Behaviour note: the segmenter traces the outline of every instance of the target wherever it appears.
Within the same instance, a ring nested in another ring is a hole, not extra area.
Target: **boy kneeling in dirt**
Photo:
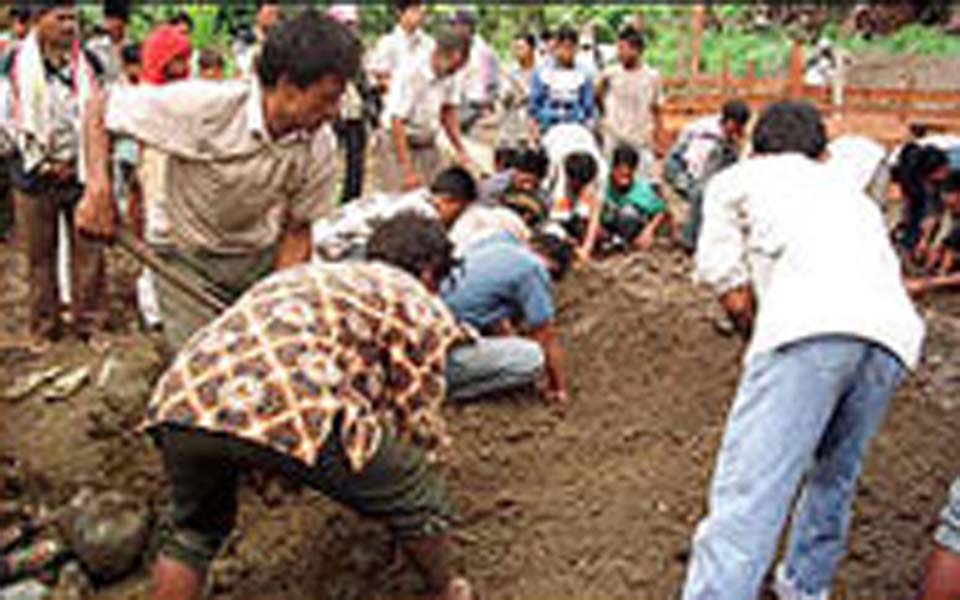
[[[155,600],[197,599],[208,566],[235,525],[239,475],[252,470],[278,474],[315,489],[362,514],[384,521],[439,599],[472,598],[469,582],[452,574],[446,562],[451,512],[441,476],[428,464],[434,452],[449,443],[440,409],[446,391],[444,376],[448,349],[470,339],[435,293],[454,264],[452,245],[438,221],[407,213],[383,223],[373,234],[368,249],[370,262],[301,265],[273,275],[252,288],[236,304],[190,339],[157,387],[148,410],[147,429],[159,443],[172,490],[174,531],[165,538],[153,571]]]
[[[588,152],[574,152],[567,155],[563,162],[565,181],[563,193],[558,197],[551,208],[549,220],[558,224],[579,244],[576,251],[579,258],[584,261],[590,260],[601,233],[601,212],[604,204],[597,190],[597,183],[599,168],[597,160]]]
[[[697,276],[716,290],[725,309],[750,342],[739,387],[730,411],[709,494],[709,511],[695,532],[683,599],[746,600],[755,598],[777,549],[781,530],[789,516],[792,525],[785,556],[776,574],[776,594],[782,599],[827,599],[837,564],[844,554],[855,488],[867,446],[881,424],[888,402],[909,369],[917,364],[925,328],[903,287],[897,258],[877,206],[855,183],[836,178],[835,171],[821,161],[828,139],[820,113],[807,103],[778,102],[765,109],[753,133],[755,156],[716,175],[706,189],[703,226],[696,252]]]
[[[672,223],[671,215],[650,181],[636,175],[640,158],[638,152],[631,145],[623,144],[614,149],[609,184],[607,185],[601,220],[605,236],[616,247],[646,250],[652,248],[657,231],[664,226],[670,227]]]
[[[491,377],[473,382],[469,380],[469,373],[500,372],[497,389],[534,383],[545,364],[547,377],[545,394],[549,404],[562,411],[569,400],[562,348],[554,325],[555,313],[551,280],[559,280],[568,272],[573,250],[565,240],[550,234],[541,232],[534,235],[527,246],[507,233],[496,235],[471,246],[464,255],[462,269],[457,269],[442,286],[443,299],[457,317],[493,339],[502,339],[516,331],[522,331],[539,345],[515,343],[512,353],[492,352],[497,346],[486,347],[482,344],[463,346],[451,354],[448,370],[452,387],[451,399],[463,400],[489,393]],[[488,368],[478,369],[477,364],[489,364]]]

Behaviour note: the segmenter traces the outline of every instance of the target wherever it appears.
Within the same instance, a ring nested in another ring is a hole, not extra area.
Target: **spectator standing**
[[[662,137],[661,105],[663,100],[661,76],[658,71],[643,61],[645,43],[641,33],[629,25],[619,32],[617,49],[618,63],[606,69],[597,84],[597,98],[603,113],[601,131],[604,142],[604,156],[609,159],[617,146],[625,143],[635,147],[641,158],[638,174],[647,179],[651,178],[658,140]]]

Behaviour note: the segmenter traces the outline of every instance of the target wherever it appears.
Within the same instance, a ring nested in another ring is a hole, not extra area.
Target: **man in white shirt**
[[[817,110],[809,104],[788,101],[772,104],[762,114],[752,136],[756,156],[719,173],[706,188],[703,227],[696,254],[698,280],[712,287],[742,333],[750,339],[740,386],[731,408],[710,489],[709,512],[696,528],[683,599],[746,600],[755,598],[777,549],[781,530],[789,516],[792,528],[774,588],[781,599],[826,599],[836,567],[844,553],[855,486],[869,441],[880,427],[888,402],[909,369],[917,365],[925,327],[913,307],[901,281],[899,264],[877,207],[854,182],[836,176],[832,169],[818,160],[826,148],[825,126]]]
[[[438,33],[435,47],[429,56],[406,61],[396,72],[385,103],[384,118],[386,127],[384,145],[388,151],[381,161],[383,190],[394,193],[415,189],[430,181],[443,166],[436,138],[442,127],[462,165],[471,164],[461,137],[459,116],[460,88],[456,74],[467,62],[469,50],[468,41],[448,29]]]
[[[462,123],[462,130],[467,133],[479,119],[490,114],[499,89],[500,67],[499,61],[494,51],[476,30],[477,24],[476,16],[471,10],[459,9],[451,20],[451,26],[455,33],[470,40],[469,60],[460,75],[463,96]]]
[[[391,32],[380,39],[375,48],[370,60],[369,69],[384,92],[389,91],[390,82],[397,69],[404,63],[428,58],[435,47],[434,41],[421,27],[425,17],[425,7],[420,0],[403,0],[395,3],[397,14],[397,24]]]
[[[378,194],[348,203],[327,217],[315,221],[312,227],[312,239],[316,257],[321,260],[330,261],[365,258],[368,239],[378,224],[402,212],[414,212],[426,217],[439,220],[448,231],[459,218],[477,199],[477,185],[471,174],[463,168],[454,166],[441,171],[431,183],[429,188],[422,188],[403,194]]]

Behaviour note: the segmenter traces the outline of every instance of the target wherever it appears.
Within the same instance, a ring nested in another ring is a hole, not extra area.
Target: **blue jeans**
[[[448,397],[453,401],[464,401],[534,383],[544,367],[544,356],[538,343],[522,338],[506,337],[485,337],[473,344],[460,346],[452,350],[448,356],[446,376],[448,385]]]
[[[776,550],[777,542],[798,488],[801,492],[792,513],[792,527],[784,563],[785,575],[801,593],[816,595],[828,590],[837,565],[845,551],[853,495],[868,443],[881,425],[889,400],[907,372],[900,361],[886,349],[872,343],[848,336],[821,336],[793,343],[752,359],[745,369],[728,420],[709,494],[709,511],[696,530],[683,596],[684,600],[705,599],[749,600],[755,598]]]

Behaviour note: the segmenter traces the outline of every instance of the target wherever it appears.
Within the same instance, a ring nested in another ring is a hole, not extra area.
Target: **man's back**
[[[536,327],[551,319],[554,312],[549,273],[536,255],[508,234],[502,234],[487,239],[469,248],[465,254],[463,267],[444,283],[442,290],[444,300],[458,318],[485,332],[493,331],[504,320],[522,320],[527,326]]]
[[[837,178],[830,167],[796,154],[752,158],[718,174],[707,187],[704,223],[697,251],[698,276],[719,289],[750,282],[757,296],[759,307],[755,332],[747,357],[792,341],[820,334],[850,334],[881,343],[899,355],[908,364],[916,360],[922,326],[901,284],[899,263],[891,245],[879,210],[853,182]]]

